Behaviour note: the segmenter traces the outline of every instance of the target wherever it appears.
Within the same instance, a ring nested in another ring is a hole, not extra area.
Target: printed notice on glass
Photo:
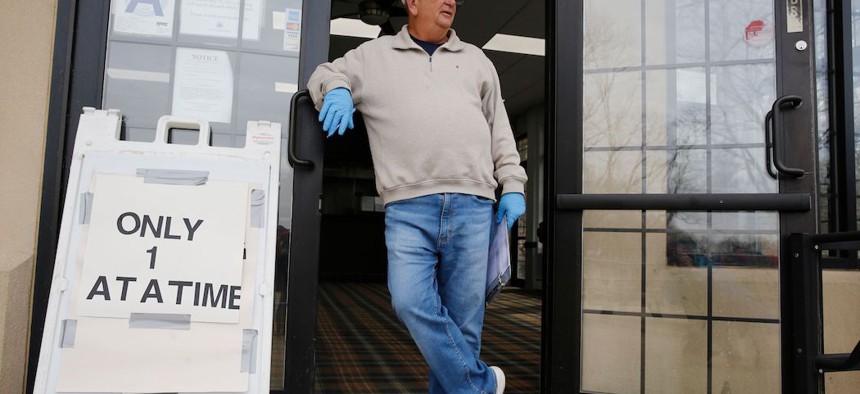
[[[240,0],[186,0],[182,2],[180,32],[181,34],[228,38],[237,38],[239,29]],[[243,16],[243,39],[258,40],[260,32],[261,4],[262,0],[245,0]]]
[[[175,4],[175,0],[120,0],[114,2],[114,20],[113,32],[118,33],[164,37],[172,37]]]
[[[230,123],[232,118],[233,90],[233,72],[231,62],[227,52],[212,50],[184,48],[177,48],[174,76],[172,115],[214,122]]]
[[[262,11],[263,5],[260,3],[265,0],[245,0],[244,5],[243,25],[242,34],[242,38],[246,40],[259,40],[262,19],[265,15]]]
[[[301,28],[301,16],[302,14],[300,9],[292,9],[288,8],[285,13],[284,38],[284,50],[289,51],[294,51],[298,52],[300,50]]]

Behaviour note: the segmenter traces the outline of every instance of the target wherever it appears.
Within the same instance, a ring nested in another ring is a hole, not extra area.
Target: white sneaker
[[[503,372],[499,367],[495,366],[490,366],[490,369],[493,370],[497,387],[495,393],[498,394],[503,394],[505,387],[505,376]]]

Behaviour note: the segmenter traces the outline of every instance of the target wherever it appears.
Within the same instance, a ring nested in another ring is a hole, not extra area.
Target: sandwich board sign
[[[210,147],[208,122],[168,117],[159,119],[154,142],[120,141],[121,112],[114,110],[103,111],[85,107],[78,129],[67,190],[34,393],[268,393],[273,299],[281,124],[262,121],[248,122],[245,148]],[[197,145],[180,145],[166,142],[171,128],[200,129]]]

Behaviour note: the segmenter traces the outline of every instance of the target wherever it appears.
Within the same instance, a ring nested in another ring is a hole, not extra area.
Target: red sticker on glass
[[[754,20],[745,28],[744,39],[747,44],[754,47],[764,46],[770,44],[774,38],[774,30],[771,24],[762,20]]]

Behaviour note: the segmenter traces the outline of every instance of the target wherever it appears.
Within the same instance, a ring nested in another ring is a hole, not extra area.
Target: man
[[[368,133],[379,194],[386,205],[386,243],[388,250],[388,284],[394,310],[406,326],[430,368],[429,389],[431,393],[503,393],[505,378],[501,369],[489,366],[479,358],[483,319],[488,251],[496,187],[503,186],[496,222],[506,218],[509,225],[526,210],[523,192],[527,177],[521,166],[503,102],[497,72],[489,59],[475,46],[461,42],[451,28],[457,8],[455,0],[402,0],[408,9],[408,24],[395,36],[380,37],[362,45],[332,62],[318,66],[307,85],[329,137],[353,127],[353,113],[357,108],[363,114]]]

